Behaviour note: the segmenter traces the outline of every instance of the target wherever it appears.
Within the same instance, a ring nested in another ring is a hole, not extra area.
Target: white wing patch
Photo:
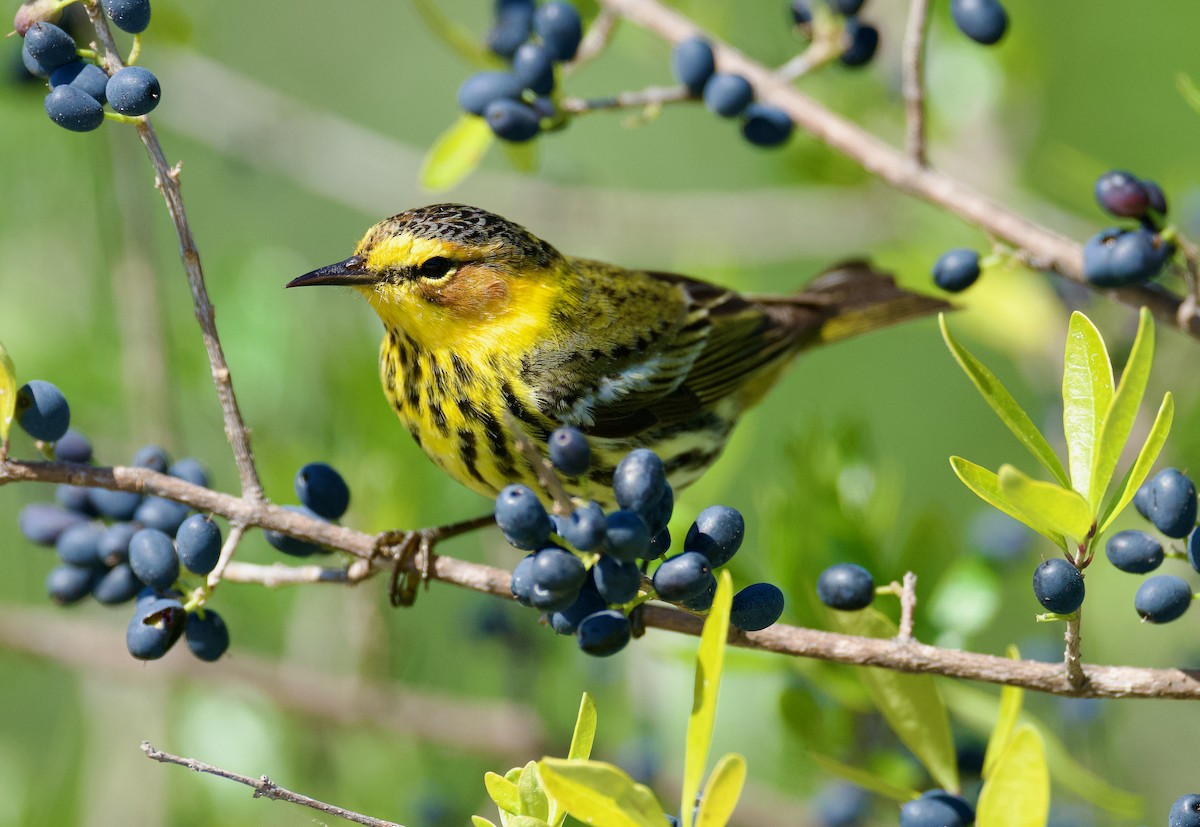
[[[686,378],[703,347],[704,342],[702,338],[695,345],[680,352],[668,354],[654,354],[643,360],[632,364],[614,374],[602,377],[594,390],[579,397],[572,406],[561,414],[562,422],[583,427],[594,426],[596,410],[619,404],[631,395],[645,395],[647,403],[674,391]]]

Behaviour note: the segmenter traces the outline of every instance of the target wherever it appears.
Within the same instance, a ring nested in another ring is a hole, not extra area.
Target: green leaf
[[[745,759],[740,755],[730,753],[723,756],[719,759],[705,786],[697,816],[696,827],[725,827],[729,821],[740,797],[745,781],[747,772]]]
[[[525,816],[531,816],[543,821],[549,819],[549,802],[538,777],[536,762],[530,761],[522,770],[517,786],[519,798],[519,814]]]
[[[949,330],[944,315],[939,315],[939,322],[944,340],[961,367],[975,385],[985,400],[1014,435],[1049,472],[1062,484],[1069,486],[1070,481],[1061,463],[1048,442],[1008,391],[990,371],[954,339]]]
[[[987,744],[982,771],[982,778],[988,778],[993,768],[1010,741],[1017,724],[1023,700],[1023,688],[1005,685],[1001,690],[999,713]],[[1019,655],[1015,647],[1009,645],[1007,654],[1010,659],[1019,659]]]
[[[520,798],[517,784],[493,772],[486,772],[484,778],[486,790],[494,802],[500,809],[509,813],[516,814],[520,813]]]
[[[531,141],[516,143],[506,141],[502,143],[505,155],[513,168],[524,173],[531,173],[536,172],[538,165],[537,142]]]
[[[0,452],[8,437],[15,412],[17,388],[15,369],[14,363],[1,342],[0,345]]]
[[[472,819],[473,827],[495,827],[497,826],[487,819],[473,814]]]
[[[927,674],[903,673],[872,667],[863,667],[858,672],[874,702],[898,737],[921,762],[939,786],[949,790],[959,790],[957,762],[947,712],[932,676]],[[891,638],[897,634],[895,624],[876,610],[869,608],[855,612],[828,611],[833,627],[844,633],[877,638]]]
[[[1036,518],[1053,532],[1082,541],[1088,536],[1093,522],[1092,513],[1086,499],[1074,490],[1062,487],[1055,483],[1033,480],[1011,465],[1002,465],[998,477],[1001,493],[1015,507],[1023,512]]]
[[[499,68],[503,65],[501,60],[490,52],[470,30],[459,24],[443,13],[438,4],[429,0],[413,0],[416,9],[426,25],[434,34],[464,58],[478,68],[489,69]]]
[[[953,469],[958,477],[969,489],[986,502],[1023,523],[1052,541],[1065,552],[1067,548],[1065,539],[1037,517],[1022,510],[1009,501],[1001,491],[999,480],[996,474],[960,457],[954,456],[949,459]]]
[[[1099,522],[1098,535],[1103,533],[1129,503],[1145,479],[1157,458],[1168,435],[1173,421],[1174,406],[1172,393],[1167,392],[1164,397],[1148,435],[1137,457],[1116,490]]]
[[[1099,512],[1100,505],[1132,429],[1146,389],[1155,350],[1154,323],[1150,311],[1144,307],[1140,310],[1138,330],[1126,365],[1100,431],[1096,448],[1088,499],[1093,512]]]
[[[1072,487],[1089,500],[1093,468],[1099,436],[1113,398],[1113,380],[1112,367],[1102,337],[1088,318],[1076,310],[1071,316],[1065,349],[1062,390],[1064,431],[1068,450],[1068,462]]]
[[[1176,85],[1178,90],[1188,104],[1192,108],[1198,113],[1200,113],[1200,90],[1190,76],[1185,73],[1181,72],[1176,75]]]
[[[436,139],[424,157],[418,176],[420,186],[430,191],[439,192],[452,188],[473,172],[480,164],[487,151],[494,142],[494,135],[484,119],[470,114],[463,114],[444,132]]]
[[[839,762],[826,756],[810,751],[810,754],[817,763],[829,772],[842,778],[864,789],[902,804],[919,796],[917,792],[900,787],[880,777],[859,768]]]
[[[545,789],[568,812],[576,818],[594,827],[662,827],[664,810],[650,789],[636,782],[618,767],[603,762],[545,758],[536,764]]]
[[[548,823],[541,819],[531,816],[515,816],[508,819],[505,823],[505,827],[551,827]]]
[[[582,697],[568,755],[569,759],[586,759],[590,756],[597,725],[597,716],[595,703],[591,695],[585,691]]]
[[[976,810],[976,823],[984,827],[1045,827],[1048,818],[1050,794],[1049,772],[1041,736],[1035,728],[1028,724],[1022,724],[1015,732],[983,785]]]
[[[929,618],[939,629],[966,638],[990,627],[1001,604],[1000,580],[993,568],[979,556],[971,555],[956,559],[937,581],[935,589],[925,603]]]
[[[693,702],[687,733],[681,812],[683,827],[692,827],[693,807],[704,774],[713,730],[729,625],[729,615],[732,597],[732,580],[728,571],[724,570],[719,575],[716,593],[702,632],[697,655]]]

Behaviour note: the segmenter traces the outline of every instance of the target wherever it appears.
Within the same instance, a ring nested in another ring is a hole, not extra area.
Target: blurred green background
[[[686,273],[751,291],[790,291],[831,261],[864,253],[924,290],[932,261],[948,246],[986,247],[977,230],[888,189],[802,134],[781,151],[758,151],[698,106],[670,107],[654,122],[635,126],[627,114],[593,114],[538,142],[536,174],[516,173],[495,150],[480,172],[446,195],[420,192],[415,177],[424,150],[456,116],[455,88],[473,70],[431,34],[407,2],[156,3],[141,62],[161,76],[164,101],[153,117],[170,161],[183,161],[183,188],[227,354],[269,497],[287,504],[297,467],[321,459],[343,471],[354,493],[347,523],[366,532],[474,517],[490,505],[437,472],[394,420],[376,384],[377,319],[351,292],[282,291],[287,279],[345,256],[368,224],[418,204],[453,198],[504,213],[569,253]],[[253,800],[245,788],[145,760],[141,740],[406,825],[466,824],[471,812],[492,816],[481,774],[565,750],[581,691],[596,693],[601,717],[597,754],[643,775],[676,808],[695,641],[654,631],[611,660],[587,659],[520,608],[435,583],[412,610],[389,609],[382,578],[354,588],[223,586],[212,602],[232,626],[233,650],[217,665],[198,664],[182,650],[144,666],[124,653],[126,609],[50,608],[42,585],[54,556],[17,535],[16,514],[53,491],[12,485],[0,492],[5,572],[0,589],[0,825],[312,824],[309,811]],[[1052,546],[995,519],[954,479],[945,458],[957,452],[993,469],[1006,460],[1036,470],[952,363],[931,319],[808,355],[741,425],[719,466],[682,497],[673,526],[678,535],[701,507],[718,501],[744,510],[750,534],[734,568],[738,583],[770,578],[787,593],[790,622],[823,623],[811,596],[816,573],[835,559],[862,561],[885,583],[911,568],[920,576],[920,638],[997,654],[1016,642],[1026,654],[1057,659],[1062,626],[1035,623],[1029,575]],[[0,334],[23,379],[50,379],[70,396],[74,426],[93,438],[99,462],[124,463],[147,441],[204,460],[223,491],[237,484],[169,222],[134,131],[112,124],[85,136],[55,128],[40,109],[45,87],[19,72],[19,39],[6,39],[0,112]],[[1200,6],[1187,0],[1151,3],[1010,1],[1011,33],[997,49],[979,48],[952,29],[944,1],[935,4],[929,55],[932,162],[1080,241],[1106,224],[1090,196],[1095,176],[1114,165],[1161,182],[1182,228],[1200,230],[1200,119],[1175,89],[1180,71],[1200,79]],[[809,748],[918,787],[928,783],[869,708],[851,669],[737,652],[723,690],[715,748],[745,753],[752,781],[737,824],[818,825],[808,801],[832,781],[809,757]],[[1082,765],[1144,798],[1144,812],[1089,804],[1071,767],[1054,780],[1056,824],[1162,823],[1172,800],[1194,789],[1200,714],[1182,702],[1085,702],[1032,696],[1027,703]],[[1061,443],[1057,381],[1068,310],[1087,308],[1121,361],[1136,313],[1038,274],[999,268],[964,296],[951,324]],[[1083,650],[1088,662],[1198,666],[1194,616],[1162,628],[1140,625],[1131,605],[1138,581],[1101,561],[1089,571]],[[863,15],[883,30],[882,54],[865,72],[833,68],[801,81],[801,88],[894,142],[901,136],[898,53],[906,3],[870,0]],[[783,0],[725,3],[696,0],[672,4],[766,64],[783,63],[799,49]],[[1198,469],[1197,342],[1163,331],[1148,399],[1174,390],[1179,408],[1163,464]],[[666,46],[626,24],[605,55],[568,80],[570,94],[599,95],[670,81]],[[964,746],[986,730],[990,686],[949,691]],[[441,552],[510,567],[519,558],[491,532],[445,544]],[[453,0],[437,7],[481,36],[489,22],[489,0]],[[249,536],[241,559],[276,560],[259,535]],[[895,806],[877,800],[869,823],[895,823]],[[29,458],[35,449],[18,433],[12,453]]]

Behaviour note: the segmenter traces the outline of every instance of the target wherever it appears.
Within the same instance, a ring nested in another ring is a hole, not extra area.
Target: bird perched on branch
[[[635,447],[652,448],[664,461],[670,484],[678,490],[694,481],[718,458],[741,414],[764,396],[796,353],[946,308],[945,302],[899,289],[892,279],[861,261],[846,262],[817,277],[800,292],[778,296],[748,296],[684,276],[632,269],[564,255],[514,222],[476,207],[443,203],[407,211],[376,224],[365,234],[351,257],[292,280],[287,286],[348,285],[364,295],[386,327],[380,357],[382,388],[394,411],[428,456],[462,484],[490,498],[509,483],[522,482],[540,491],[531,466],[515,447],[514,425],[544,451],[551,431],[563,424],[575,425],[589,437],[592,459],[587,474],[563,480],[569,492],[612,504],[612,476],[618,460]]]

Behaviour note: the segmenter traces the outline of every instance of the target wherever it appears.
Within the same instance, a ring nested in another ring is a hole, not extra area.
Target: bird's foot
[[[440,537],[436,528],[403,531],[385,531],[376,536],[374,548],[377,555],[391,558],[393,562],[389,591],[389,599],[393,606],[412,606],[415,600],[419,584],[428,582],[433,564],[433,548]],[[408,568],[413,556],[418,556],[418,564],[415,571]]]

